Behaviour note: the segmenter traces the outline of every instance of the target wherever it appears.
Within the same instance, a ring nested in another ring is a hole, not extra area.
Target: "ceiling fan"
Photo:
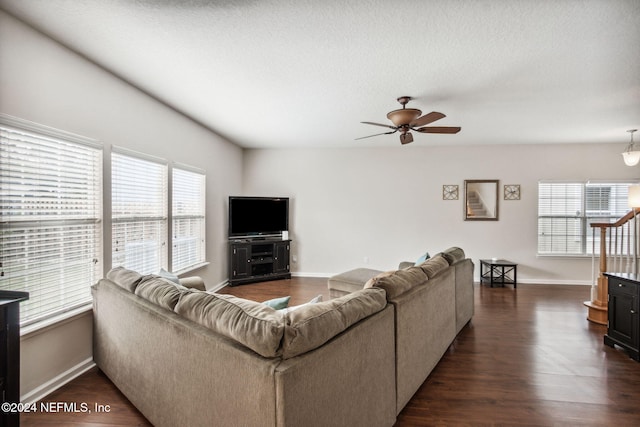
[[[361,123],[385,127],[392,129],[392,131],[356,138],[356,140],[367,138],[380,135],[391,134],[400,131],[400,143],[407,144],[413,142],[413,137],[410,131],[425,133],[456,134],[462,129],[459,127],[439,127],[437,126],[425,127],[429,124],[446,117],[443,113],[433,112],[421,116],[422,110],[411,108],[406,108],[406,105],[412,98],[408,96],[402,96],[396,100],[402,105],[402,109],[393,110],[387,114],[387,118],[393,122],[394,126],[372,122],[361,122]]]

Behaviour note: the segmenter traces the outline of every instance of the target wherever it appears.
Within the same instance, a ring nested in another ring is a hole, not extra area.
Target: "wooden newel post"
[[[607,227],[601,226],[600,229],[600,252],[599,275],[597,279],[597,284],[596,291],[591,293],[591,300],[584,303],[584,305],[588,307],[588,320],[600,324],[607,325],[608,319],[608,279],[604,274],[607,270],[607,260],[606,239]]]
[[[606,239],[606,233],[607,229],[604,227],[600,227],[600,272],[599,279],[606,276],[603,275],[607,270],[607,262]]]

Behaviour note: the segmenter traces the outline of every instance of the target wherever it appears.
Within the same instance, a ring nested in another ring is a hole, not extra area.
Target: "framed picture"
[[[508,185],[504,185],[504,200],[520,200],[520,185],[514,184],[510,184]]]
[[[458,185],[443,185],[443,191],[442,196],[443,200],[458,200],[459,198],[459,189]]]
[[[464,220],[498,220],[498,198],[499,200],[498,188],[499,180],[465,180],[465,189]]]

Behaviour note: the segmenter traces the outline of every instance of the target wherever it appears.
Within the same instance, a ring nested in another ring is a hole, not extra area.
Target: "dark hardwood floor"
[[[588,299],[589,288],[584,286],[521,285],[515,290],[511,287],[497,288],[476,285],[475,314],[470,324],[463,329],[438,365],[399,416],[395,426],[464,425],[548,426],[554,425],[607,426],[640,425],[640,365],[619,349],[613,349],[602,345],[606,327],[588,322],[582,301]],[[142,426],[150,425],[101,372],[95,368],[45,398],[44,402],[87,402],[92,410],[95,403],[109,405],[109,412],[30,414],[21,415],[22,426],[49,426],[54,425],[77,426]],[[221,292],[259,301],[291,294],[291,305],[302,304],[320,293],[329,298],[325,279],[309,278],[296,279],[223,288]]]

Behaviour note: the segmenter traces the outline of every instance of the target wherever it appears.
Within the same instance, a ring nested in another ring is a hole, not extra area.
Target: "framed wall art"
[[[443,185],[443,189],[442,196],[443,200],[458,200],[459,198],[459,189],[458,185]]]
[[[465,189],[464,220],[498,220],[498,180],[465,180]]]
[[[511,184],[507,185],[504,185],[504,200],[520,200],[520,185],[516,184]]]

